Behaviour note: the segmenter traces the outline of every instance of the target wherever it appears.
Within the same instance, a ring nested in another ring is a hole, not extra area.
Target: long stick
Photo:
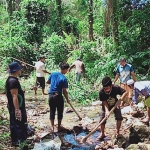
[[[73,110],[77,115],[79,119],[79,120],[83,120],[82,119],[75,109],[74,109],[73,105],[69,102],[70,105]]]
[[[16,60],[25,64],[29,66],[34,67],[34,66],[22,61],[13,57],[10,57]]]
[[[81,140],[82,144],[83,142],[87,142],[86,141],[97,129],[102,123],[108,119],[107,115],[93,130],[86,136]],[[110,111],[109,115],[115,110],[116,106],[116,104]]]

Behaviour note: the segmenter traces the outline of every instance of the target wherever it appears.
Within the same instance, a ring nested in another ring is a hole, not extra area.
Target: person
[[[134,72],[134,69],[132,65],[127,63],[125,58],[121,58],[120,60],[120,64],[117,68],[117,70],[116,75],[114,80],[114,84],[116,84],[116,82],[120,76],[120,84],[121,88],[125,89],[128,93],[127,97],[126,98],[126,105],[129,105],[132,97],[132,89],[131,91],[129,87],[128,89],[127,82],[130,78],[131,80],[131,75],[134,81],[136,81],[136,76]],[[122,103],[121,105],[123,105]]]
[[[35,67],[36,73],[36,86],[34,87],[35,95],[36,100],[37,98],[36,97],[37,93],[37,89],[38,87],[42,88],[42,95],[44,99],[44,95],[48,95],[44,92],[45,90],[45,80],[44,73],[46,73],[50,74],[47,70],[46,72],[44,61],[45,63],[45,56],[42,55],[41,57],[40,55],[40,59],[37,63],[36,61]]]
[[[6,90],[6,95],[8,102],[8,107],[10,118],[10,133],[12,146],[17,146],[22,143],[23,144],[24,144],[27,138],[27,118],[25,106],[25,100],[24,93],[19,82],[17,77],[19,77],[21,73],[22,66],[20,65],[16,62],[11,62],[13,63],[9,64],[9,77],[7,78],[5,86]],[[23,150],[27,150],[29,146],[25,145],[24,145]]]
[[[85,68],[84,64],[81,60],[80,58],[76,58],[78,59],[70,66],[69,71],[70,72],[72,68],[76,67],[74,68],[76,68],[75,73],[76,74],[75,79],[76,83],[79,83],[81,78],[81,77],[85,75]]]
[[[102,100],[102,110],[100,116],[100,122],[105,116],[109,117],[110,113],[109,115],[111,109],[116,105],[117,106],[114,111],[115,119],[117,120],[116,125],[116,137],[119,137],[119,132],[121,125],[122,120],[123,120],[120,107],[119,106],[121,102],[121,100],[122,102],[127,94],[127,91],[126,91],[119,86],[115,85],[113,85],[111,80],[110,77],[105,77],[104,79],[103,77],[102,84],[103,88],[101,89],[99,93],[99,98],[101,102]],[[104,133],[106,121],[105,122],[104,121],[100,127],[101,133],[99,137],[98,138],[99,140],[103,140],[101,139],[105,138],[105,133]],[[122,96],[119,99],[118,101],[117,96],[118,95]]]
[[[60,71],[58,72],[53,72],[48,78],[47,83],[50,84],[50,88],[48,94],[49,94],[49,98],[50,114],[50,120],[52,128],[52,131],[54,131],[54,122],[56,109],[57,107],[57,111],[58,127],[58,131],[60,131],[64,128],[61,125],[62,120],[63,116],[64,104],[64,100],[62,94],[63,94],[68,104],[70,102],[68,97],[68,93],[67,91],[68,85],[67,78],[64,76],[67,72],[69,68],[69,64],[67,63],[62,63],[58,66],[60,67]]]
[[[132,98],[132,100],[133,104],[137,104],[137,102],[139,95],[144,96],[145,96],[145,100],[146,99],[150,97],[150,81],[138,81],[136,82],[132,79],[131,79],[127,81],[127,84],[129,87],[130,88],[133,90],[134,90],[134,94]],[[150,107],[147,107],[147,116],[142,120],[141,121],[145,123],[148,123],[150,120]]]

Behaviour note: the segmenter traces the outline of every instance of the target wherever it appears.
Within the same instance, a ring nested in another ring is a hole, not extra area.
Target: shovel
[[[76,114],[78,116],[79,120],[83,120],[82,119],[75,109],[71,103],[70,101],[69,104],[70,106]]]
[[[86,136],[81,139],[81,143],[87,142],[86,141],[97,129],[102,123],[108,119],[107,115],[93,130]],[[116,104],[110,111],[109,115],[115,110],[116,106]]]

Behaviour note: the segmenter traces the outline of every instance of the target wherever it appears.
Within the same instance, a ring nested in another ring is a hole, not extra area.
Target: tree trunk
[[[117,0],[112,0],[113,2],[113,3],[112,7],[113,5],[112,10],[112,33],[114,40],[115,43],[118,44],[118,21],[117,8]]]
[[[107,0],[106,3],[107,8],[106,8],[104,16],[104,36],[107,37],[110,35],[110,25],[111,21],[112,9],[112,1],[114,0]]]
[[[94,20],[93,15],[93,0],[88,0],[89,12],[89,40],[92,41],[94,40],[93,31],[93,24]]]
[[[8,6],[8,12],[10,16],[12,16],[13,10],[13,0],[7,0]]]
[[[57,20],[58,26],[59,32],[58,30],[58,35],[62,35],[60,36],[64,35],[62,33],[62,10],[61,5],[62,1],[60,0],[56,0],[57,10]]]

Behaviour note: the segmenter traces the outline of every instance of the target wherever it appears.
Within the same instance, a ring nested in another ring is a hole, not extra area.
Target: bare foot
[[[97,138],[97,140],[101,140],[100,141],[104,139],[106,137],[105,134],[100,134]]]
[[[43,93],[43,95],[49,95],[47,93]]]

